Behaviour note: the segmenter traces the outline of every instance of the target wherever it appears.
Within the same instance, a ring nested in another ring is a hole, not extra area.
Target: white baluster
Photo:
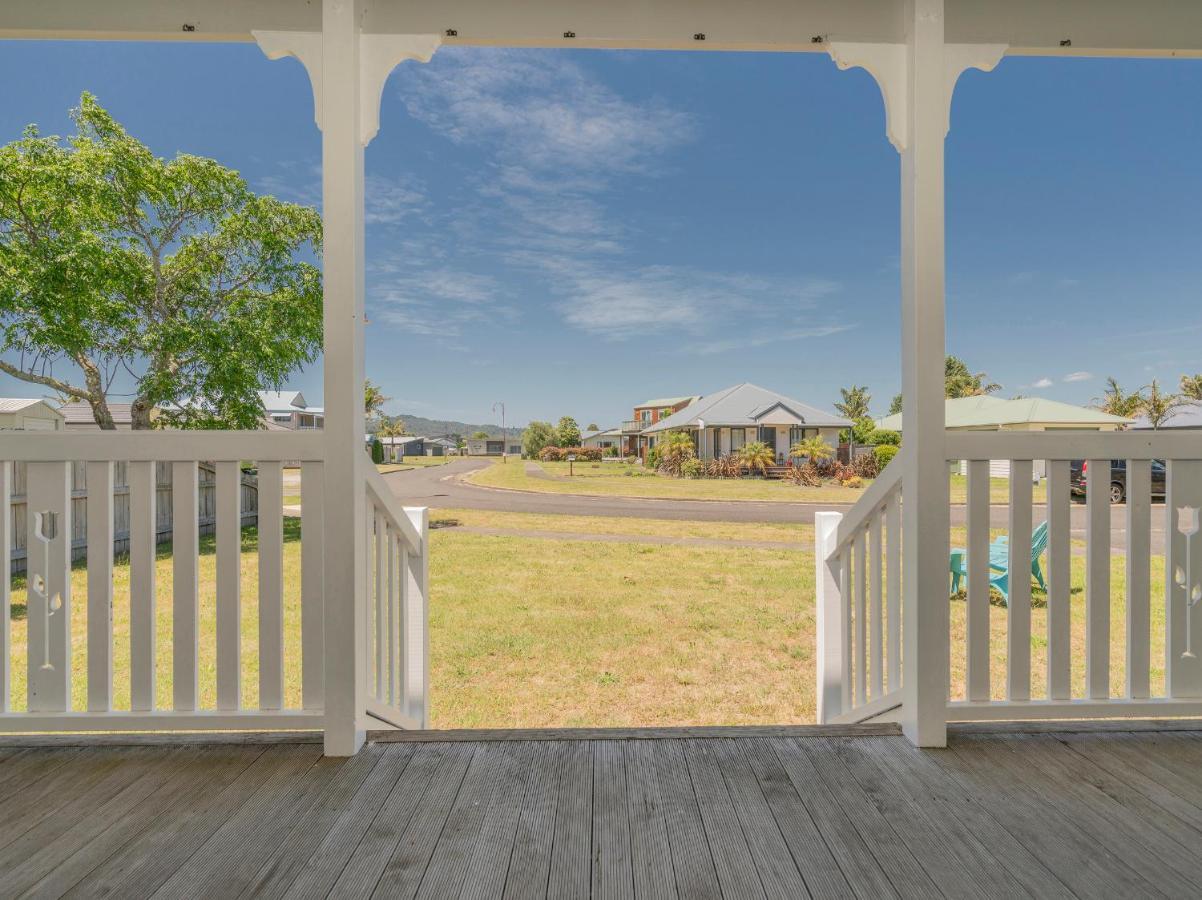
[[[258,544],[259,566],[259,707],[265,710],[280,710],[283,706],[283,584],[282,580],[283,518],[282,464],[277,461],[258,461]]]
[[[106,712],[112,709],[112,661],[113,639],[112,627],[114,534],[113,497],[113,462],[87,462],[86,470],[87,606],[87,684],[88,710],[92,712]]]
[[[172,463],[173,665],[173,705],[176,710],[189,711],[197,709],[199,648],[198,605],[199,563],[198,528],[199,493],[197,464],[194,460]]]

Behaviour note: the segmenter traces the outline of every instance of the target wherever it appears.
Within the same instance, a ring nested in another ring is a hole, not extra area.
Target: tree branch
[[[88,401],[91,395],[87,390],[80,388],[48,375],[41,375],[26,371],[3,360],[0,360],[0,370],[19,379],[43,385],[61,393],[74,397],[82,401]]]

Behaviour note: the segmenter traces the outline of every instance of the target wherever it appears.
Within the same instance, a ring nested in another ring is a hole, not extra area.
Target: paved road
[[[491,464],[487,459],[456,459],[443,466],[418,468],[385,476],[396,495],[409,505],[565,515],[648,518],[759,523],[794,523],[813,524],[815,512],[823,510],[847,510],[846,504],[737,501],[693,501],[589,496],[490,489],[463,482],[462,476]],[[1121,551],[1125,545],[1125,506],[1115,506],[1112,511],[1112,549]],[[1163,505],[1153,508],[1152,553],[1163,553],[1164,524]],[[1072,508],[1073,536],[1080,539],[1085,537],[1085,507],[1075,503]],[[995,505],[991,510],[992,525],[1005,529],[1007,523],[1007,509]],[[965,524],[965,507],[952,506],[951,517],[953,526]],[[1034,515],[1037,522],[1046,517],[1043,506],[1035,506]],[[522,461],[512,460],[507,465],[522,465]]]

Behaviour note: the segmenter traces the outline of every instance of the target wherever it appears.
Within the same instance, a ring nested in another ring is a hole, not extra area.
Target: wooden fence
[[[24,572],[27,547],[26,462],[14,462],[11,509],[13,538],[11,550],[12,572]],[[71,516],[73,561],[87,555],[87,493],[85,463],[77,460],[72,466]],[[113,510],[114,554],[128,553],[130,527],[130,508],[127,463],[118,461],[113,466],[114,497]],[[173,508],[170,462],[157,462],[156,467],[156,543],[171,541]],[[212,534],[216,520],[215,467],[210,463],[199,463],[198,525],[200,534]],[[243,526],[256,524],[258,511],[257,479],[253,473],[243,473],[241,487],[241,521]]]

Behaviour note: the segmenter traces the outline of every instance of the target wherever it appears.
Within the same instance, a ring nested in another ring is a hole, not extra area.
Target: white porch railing
[[[1202,605],[1191,606],[1191,597],[1202,597],[1202,538],[1197,523],[1202,501],[1202,440],[1195,434],[1165,432],[949,433],[945,444],[948,463],[967,460],[967,496],[961,524],[954,515],[952,530],[962,529],[967,590],[962,630],[948,632],[948,657],[961,672],[953,693],[949,674],[946,721],[1202,716]],[[846,517],[824,512],[817,527],[820,722],[864,721],[900,704],[892,676],[898,670],[891,649],[908,645],[891,591],[899,584],[892,565],[901,559],[892,546],[902,466],[893,463]],[[1044,565],[1047,607],[1035,629],[1032,618],[1032,534],[1046,520],[1048,540]],[[1002,556],[1009,573],[1009,601],[1003,606],[990,603],[991,544],[1001,532],[1009,538]],[[1008,495],[995,522],[991,519],[990,464],[998,459],[1009,463]],[[1112,460],[1124,461],[1125,501],[1116,517],[1111,498]],[[1087,461],[1084,505],[1073,504],[1070,474],[1073,460]],[[1046,466],[1046,499],[1034,494],[1033,463],[1042,460]],[[1165,464],[1164,501],[1153,500],[1154,460]],[[1163,553],[1163,589],[1153,592],[1153,560]],[[1074,611],[1074,568],[1085,595]],[[1123,678],[1112,677],[1112,661],[1122,658]],[[919,535],[918,540],[948,541],[944,535]],[[1163,621],[1163,639],[1153,632],[1153,621]],[[884,627],[890,642],[883,650],[879,633]],[[881,566],[889,576],[881,588]]]
[[[818,678],[817,701],[819,722],[826,724],[864,721],[896,707],[901,703],[902,624],[901,609],[902,468],[900,455],[871,485],[849,513],[819,512],[815,519],[816,563],[816,607]]]
[[[210,432],[48,434],[8,433],[0,437],[0,509],[8,509],[15,461],[27,464],[27,561],[25,641],[15,641],[8,553],[0,554],[0,731],[178,730],[323,728],[326,688],[324,558],[329,535],[323,535],[324,478],[322,433]],[[378,650],[373,674],[380,683],[379,659],[387,659],[397,687],[365,692],[361,713],[401,727],[427,724],[426,511],[403,510],[367,464],[368,536],[384,552],[373,591],[357,601]],[[128,600],[122,566],[114,611],[114,464],[125,463],[129,482]],[[168,465],[174,529],[169,562],[156,561],[156,470]],[[211,463],[215,472],[215,535],[213,557],[200,556],[199,463]],[[287,546],[283,510],[285,461],[300,464],[302,515],[298,553]],[[257,560],[243,553],[242,492],[246,464],[255,468],[258,498]],[[72,515],[87,516],[86,571],[76,571],[73,593],[71,555]],[[84,461],[89,489],[85,504],[72,506],[72,466]],[[0,548],[12,545],[12,515],[1,515]],[[25,696],[15,691],[13,661],[24,657]],[[381,607],[401,617],[380,630]],[[253,620],[244,609],[245,591],[255,591]],[[128,623],[128,634],[114,638],[114,619]],[[121,660],[119,685],[114,682],[114,658]],[[157,583],[167,565],[169,586]],[[129,699],[116,708],[114,693]]]
[[[371,660],[366,710],[374,717],[400,728],[428,728],[429,637],[428,632],[428,510],[424,508],[402,508],[375,467],[367,467],[367,525],[368,545],[364,617],[368,624],[366,658]]]

